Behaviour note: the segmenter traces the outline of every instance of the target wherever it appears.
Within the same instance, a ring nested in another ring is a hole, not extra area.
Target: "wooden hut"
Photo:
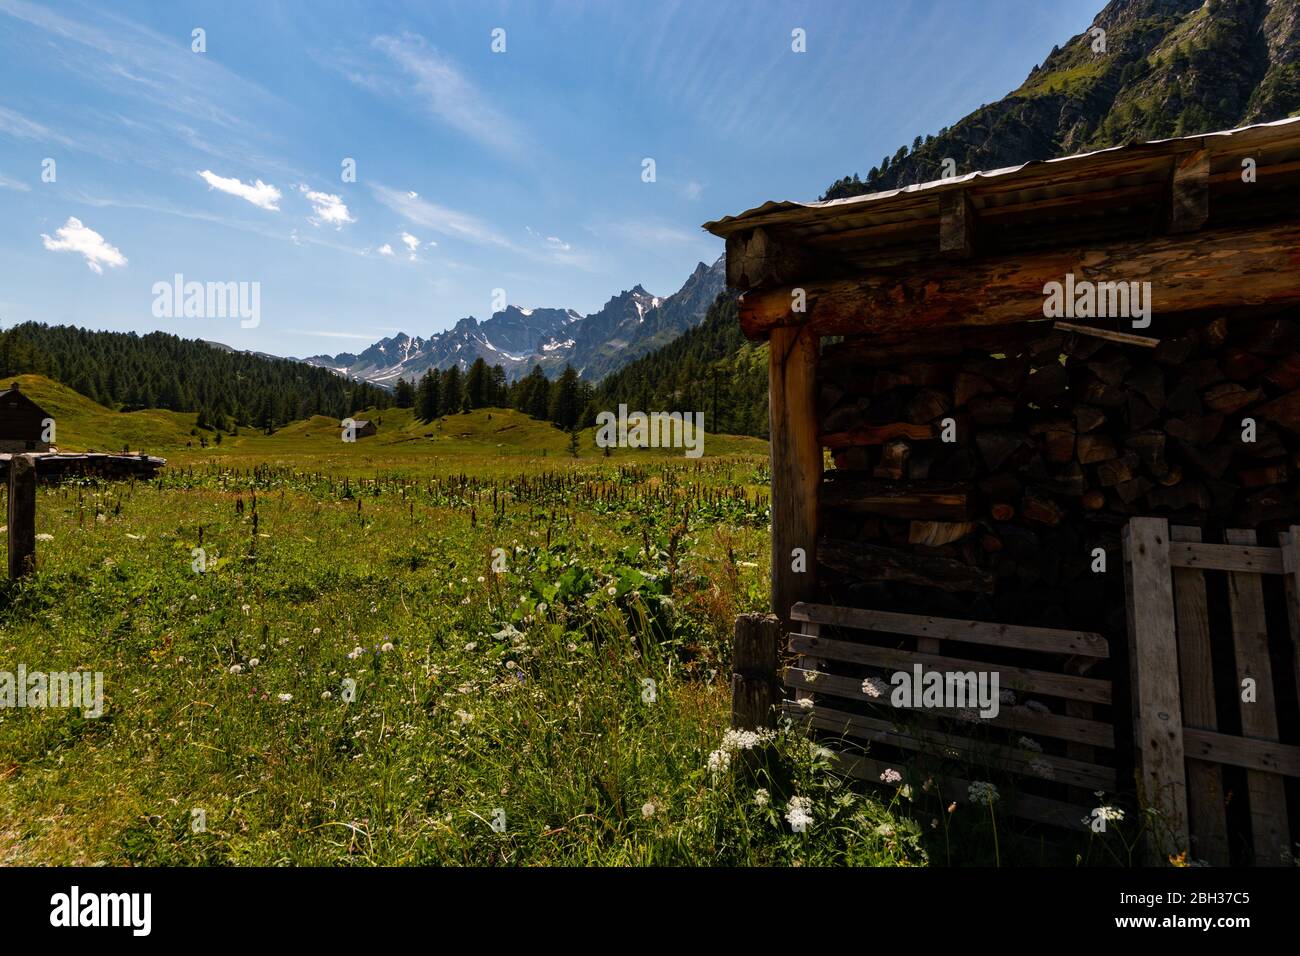
[[[827,735],[871,741],[870,754],[845,757],[847,769],[868,780],[927,749],[920,735],[872,715],[864,681],[911,665],[997,667],[1019,696],[984,742],[1000,768],[1019,775],[1018,815],[1077,828],[1096,791],[1132,791],[1130,766],[1139,772],[1136,799],[1158,805],[1170,832],[1152,841],[1157,856],[1282,863],[1300,834],[1284,794],[1300,773],[1300,658],[1295,547],[1300,499],[1300,118],[1217,133],[1138,144],[823,203],[772,202],[704,226],[726,240],[727,284],[737,291],[744,333],[769,343],[772,525],[771,603],[796,657],[781,707]],[[935,722],[949,755],[974,747],[969,734]],[[1238,706],[1234,691],[1245,678],[1266,693]],[[1038,755],[1016,749],[1027,734],[1045,748]],[[1225,811],[1231,787],[1251,798]]]
[[[22,393],[16,382],[7,389],[0,391],[0,453],[45,452],[50,451],[49,432],[46,423],[52,419],[35,401]]]

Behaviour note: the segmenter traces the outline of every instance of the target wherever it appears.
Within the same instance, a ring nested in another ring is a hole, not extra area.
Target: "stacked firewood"
[[[1074,620],[1109,589],[1096,580],[1093,548],[1103,547],[1119,581],[1119,529],[1131,515],[1163,515],[1182,525],[1259,528],[1263,539],[1300,516],[1296,477],[1300,467],[1300,330],[1295,319],[1245,320],[1213,319],[1164,327],[1157,338],[1066,330],[1045,322],[1006,331],[886,345],[850,339],[825,346],[819,370],[821,441],[835,457],[821,488],[820,566],[849,579],[964,595],[1037,592],[1046,615],[1015,613],[1048,624],[1054,616]]]

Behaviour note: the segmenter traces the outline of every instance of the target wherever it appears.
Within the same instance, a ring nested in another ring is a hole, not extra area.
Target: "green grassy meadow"
[[[160,412],[111,413],[46,380],[21,385],[57,417],[60,448],[138,449],[170,459],[152,482],[70,482],[38,491],[38,573],[0,592],[0,670],[104,672],[105,713],[97,719],[66,709],[0,709],[0,862],[12,864],[200,865],[919,864],[926,860],[918,825],[899,807],[854,792],[830,772],[825,753],[795,732],[760,741],[729,733],[729,637],[735,614],[766,607],[768,548],[766,445],[758,440],[709,436],[699,461],[665,450],[599,452],[586,434],[574,458],[561,431],[508,410],[482,410],[425,424],[401,410],[374,411],[380,434],[344,444],[336,422],[313,418],[267,436],[245,431],[200,449],[184,416]],[[805,802],[813,825],[797,834],[787,820],[794,797]]]

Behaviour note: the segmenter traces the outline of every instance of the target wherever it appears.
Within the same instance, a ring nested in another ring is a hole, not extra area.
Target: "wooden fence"
[[[878,784],[886,771],[895,769],[918,788],[928,778],[942,779],[945,792],[966,801],[970,781],[952,771],[956,768],[986,767],[1014,777],[1016,787],[1003,795],[1010,813],[1042,823],[1080,829],[1096,803],[1090,791],[1117,789],[1114,728],[1106,712],[1111,702],[1111,681],[1086,675],[1110,656],[1107,641],[1097,633],[977,622],[798,602],[789,614],[799,629],[788,636],[787,651],[797,657],[783,678],[791,697],[774,701],[774,710],[808,726],[835,752],[841,769],[849,775]],[[1000,688],[1018,696],[1018,700],[999,700],[996,716],[981,717],[949,708],[891,707],[890,675],[919,665],[929,672],[997,674]],[[775,657],[774,620],[741,619],[737,622],[737,660],[745,659],[748,669],[733,676],[733,721],[742,726],[770,725],[761,708],[769,693],[758,664]],[[1010,658],[1035,661],[1034,667],[1008,663]],[[823,635],[823,628],[835,628],[834,637]],[[877,760],[876,748],[890,752]]]
[[[1172,527],[1160,518],[1134,518],[1125,529],[1124,548],[1129,618],[1130,663],[1135,761],[1141,798],[1159,811],[1160,824],[1148,846],[1151,863],[1182,856],[1219,865],[1230,863],[1228,800],[1244,800],[1249,812],[1249,857],[1260,866],[1292,862],[1294,829],[1288,816],[1284,777],[1300,777],[1300,747],[1279,743],[1279,701],[1294,708],[1300,691],[1300,526],[1281,534],[1277,547],[1259,545],[1254,530],[1227,530],[1222,544],[1203,543],[1200,528]],[[1227,639],[1214,636],[1214,621],[1229,622],[1233,672],[1214,667],[1214,651]],[[1285,603],[1286,624],[1269,628],[1265,587]],[[1233,792],[1225,785],[1224,767],[1244,769],[1245,791]],[[1226,615],[1213,599],[1226,592]],[[1225,589],[1213,576],[1226,575]],[[1239,732],[1223,733],[1224,726],[1239,728]]]

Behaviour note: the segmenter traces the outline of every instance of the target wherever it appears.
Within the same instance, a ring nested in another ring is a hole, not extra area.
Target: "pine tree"
[[[463,376],[458,365],[453,364],[442,376],[440,409],[441,415],[451,415],[460,411],[463,399]]]
[[[429,368],[421,379],[417,391],[415,408],[419,419],[427,423],[438,417],[440,409],[440,384],[438,371],[433,368]]]

